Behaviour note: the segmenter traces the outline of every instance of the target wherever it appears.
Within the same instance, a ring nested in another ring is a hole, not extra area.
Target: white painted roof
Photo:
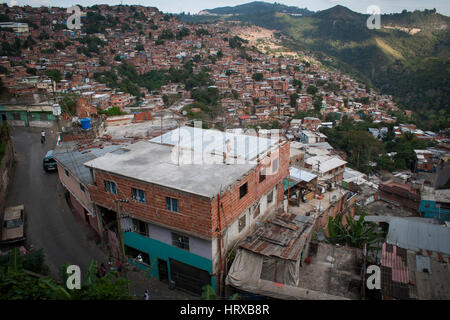
[[[347,162],[343,160],[336,157],[324,156],[320,155],[322,156],[319,156],[311,157],[305,160],[306,164],[312,165],[312,169],[315,171],[319,171],[320,173],[324,173],[343,165],[347,163]],[[320,167],[319,165],[320,162]]]
[[[181,147],[193,150],[197,152],[206,153],[214,153],[222,155],[225,151],[232,157],[241,158],[247,160],[256,160],[257,156],[266,153],[279,144],[278,139],[272,139],[262,138],[255,136],[239,134],[234,133],[183,126],[179,129],[175,129],[166,133],[163,135],[149,140],[152,142],[166,144],[174,146],[180,145]],[[226,145],[229,140],[229,147]]]
[[[299,169],[294,167],[290,167],[290,178],[296,180],[300,182],[302,181],[309,182],[318,176],[305,170]]]
[[[209,155],[209,159],[201,158],[198,164],[192,162],[191,157],[191,153],[183,154],[185,150],[181,149],[181,156],[178,160],[178,148],[174,146],[164,145],[147,141],[141,141],[122,149],[126,152],[112,152],[85,163],[87,167],[93,168],[144,182],[158,185],[211,198],[217,195],[221,191],[234,184],[256,166],[253,162],[245,164],[222,164],[223,156]],[[114,176],[110,177],[114,182]]]

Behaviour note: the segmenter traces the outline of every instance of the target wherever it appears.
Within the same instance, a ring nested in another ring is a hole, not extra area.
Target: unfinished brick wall
[[[61,182],[80,202],[92,212],[93,212],[92,202],[89,195],[89,191],[86,187],[84,192],[81,190],[79,181],[73,176],[71,172],[69,172],[69,176],[66,175],[64,171],[65,169],[61,164],[57,162],[58,175]]]
[[[211,206],[210,199],[203,197],[159,186],[149,184],[107,173],[96,171],[96,178],[97,186],[89,185],[92,200],[99,205],[115,211],[115,199],[130,199],[130,203],[121,203],[121,210],[137,218],[141,218],[144,221],[160,224],[192,234],[204,238],[211,238]],[[132,188],[144,190],[146,198],[146,203],[139,202],[132,199]],[[114,195],[105,191],[104,180],[113,181],[117,184],[118,195]],[[166,197],[178,199],[178,212],[172,212],[167,210]]]
[[[218,208],[217,197],[211,199],[196,195],[119,176],[96,170],[96,186],[92,185],[89,186],[91,198],[95,203],[108,209],[115,210],[115,199],[130,199],[130,203],[121,203],[121,210],[144,221],[160,224],[189,233],[202,238],[211,239],[215,237],[218,224],[218,217],[217,212]],[[259,174],[262,167],[262,163],[228,189],[223,192],[220,198],[224,210],[220,209],[221,219],[221,230],[231,223],[244,211],[262,196],[268,192],[281,182],[283,178],[287,176],[289,169],[289,142],[280,148],[278,156],[279,162],[277,174],[267,176],[263,182],[259,183]],[[145,191],[146,203],[142,203],[132,199],[132,187]],[[168,211],[166,205],[166,197],[178,199],[178,213]],[[105,180],[116,182],[118,194],[114,195],[105,191]],[[283,186],[281,183],[277,194],[274,194],[274,198],[281,206],[283,199]],[[239,187],[246,182],[248,183],[248,193],[240,200]]]
[[[220,209],[221,229],[222,230],[230,224],[244,211],[256,201],[260,199],[262,195],[266,194],[278,184],[283,182],[283,178],[287,177],[289,170],[289,154],[290,150],[289,143],[287,143],[280,147],[278,155],[279,165],[277,173],[273,175],[267,175],[265,181],[259,182],[260,171],[263,167],[261,163],[253,170],[220,196],[220,201],[224,207]],[[212,230],[216,230],[218,226],[218,217],[217,212],[218,208],[216,196],[212,203]],[[282,183],[278,190],[277,194],[274,194],[274,198],[278,203],[278,205],[282,205],[284,194],[284,189]],[[248,193],[241,200],[239,190],[240,186],[248,182]],[[274,155],[271,156],[274,160]]]
[[[79,132],[81,131],[74,132],[62,133],[61,136],[62,141],[66,142],[73,141],[82,141],[91,140],[95,139],[96,136],[94,131],[90,130],[85,132]]]
[[[412,188],[410,184],[406,185],[392,182],[388,184],[380,184],[379,189],[379,195],[382,201],[393,203],[401,206],[405,209],[409,210],[413,212],[418,212],[419,207],[421,198],[417,191]]]
[[[340,214],[342,214],[342,222],[344,226],[348,224],[347,223],[345,216],[354,217],[355,213],[355,208],[356,198],[349,202],[348,201],[348,194],[346,194],[333,204],[326,210],[316,219],[314,227],[314,231],[318,232],[320,227],[324,229],[326,235],[328,235],[328,228],[327,230],[329,218],[330,217],[336,218]]]
[[[85,209],[74,196],[71,192],[70,194],[70,202],[75,212],[83,222],[90,226],[97,234],[100,234],[97,221],[95,217],[88,215],[87,214]]]

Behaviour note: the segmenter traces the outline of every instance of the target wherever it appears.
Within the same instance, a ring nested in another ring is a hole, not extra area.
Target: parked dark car
[[[43,168],[46,172],[50,171],[54,171],[57,170],[57,164],[53,157],[53,150],[49,150],[51,151],[48,151],[43,160]]]

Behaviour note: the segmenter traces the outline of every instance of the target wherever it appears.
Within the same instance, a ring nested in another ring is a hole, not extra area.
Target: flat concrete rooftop
[[[301,202],[299,206],[295,206],[289,205],[289,212],[299,215],[304,216],[308,213],[312,216],[317,216],[329,208],[334,202],[338,201],[345,195],[346,191],[340,188],[325,192],[322,199],[314,198],[310,200],[305,203]]]
[[[146,141],[141,141],[134,144],[107,154],[85,163],[89,167],[149,183],[171,188],[210,198],[215,197],[219,192],[234,184],[256,166],[256,162],[250,162],[242,164],[230,164],[234,159],[230,157],[228,162],[224,164],[222,155],[200,154],[201,158],[199,162],[192,163],[191,158],[192,150]],[[180,157],[177,156],[180,150]]]
[[[222,155],[223,152],[227,152],[230,156],[248,161],[255,161],[258,157],[263,157],[263,155],[279,145],[279,137],[274,137],[269,139],[250,135],[237,134],[232,132],[222,132],[217,130],[196,128],[185,126],[168,132],[151,140],[152,142],[171,145],[179,145],[183,148],[187,148],[202,153],[216,153]]]
[[[357,259],[357,249],[323,243],[318,243],[317,252],[311,255],[312,260],[310,264],[304,264],[299,273],[300,275],[299,287],[333,295],[340,296],[355,300],[360,299],[359,286],[362,281],[360,274],[360,270]]]

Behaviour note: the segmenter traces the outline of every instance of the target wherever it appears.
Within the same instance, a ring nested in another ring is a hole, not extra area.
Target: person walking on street
[[[109,269],[110,271],[114,271],[114,266],[112,261],[110,260],[109,259],[108,266],[109,264]]]
[[[116,262],[116,267],[118,271],[118,272],[122,272],[122,268],[120,259],[117,259]]]
[[[148,289],[146,289],[144,295],[144,300],[149,300],[149,294]]]
[[[43,129],[41,132],[41,142],[42,144],[45,143],[46,139],[46,133]]]

